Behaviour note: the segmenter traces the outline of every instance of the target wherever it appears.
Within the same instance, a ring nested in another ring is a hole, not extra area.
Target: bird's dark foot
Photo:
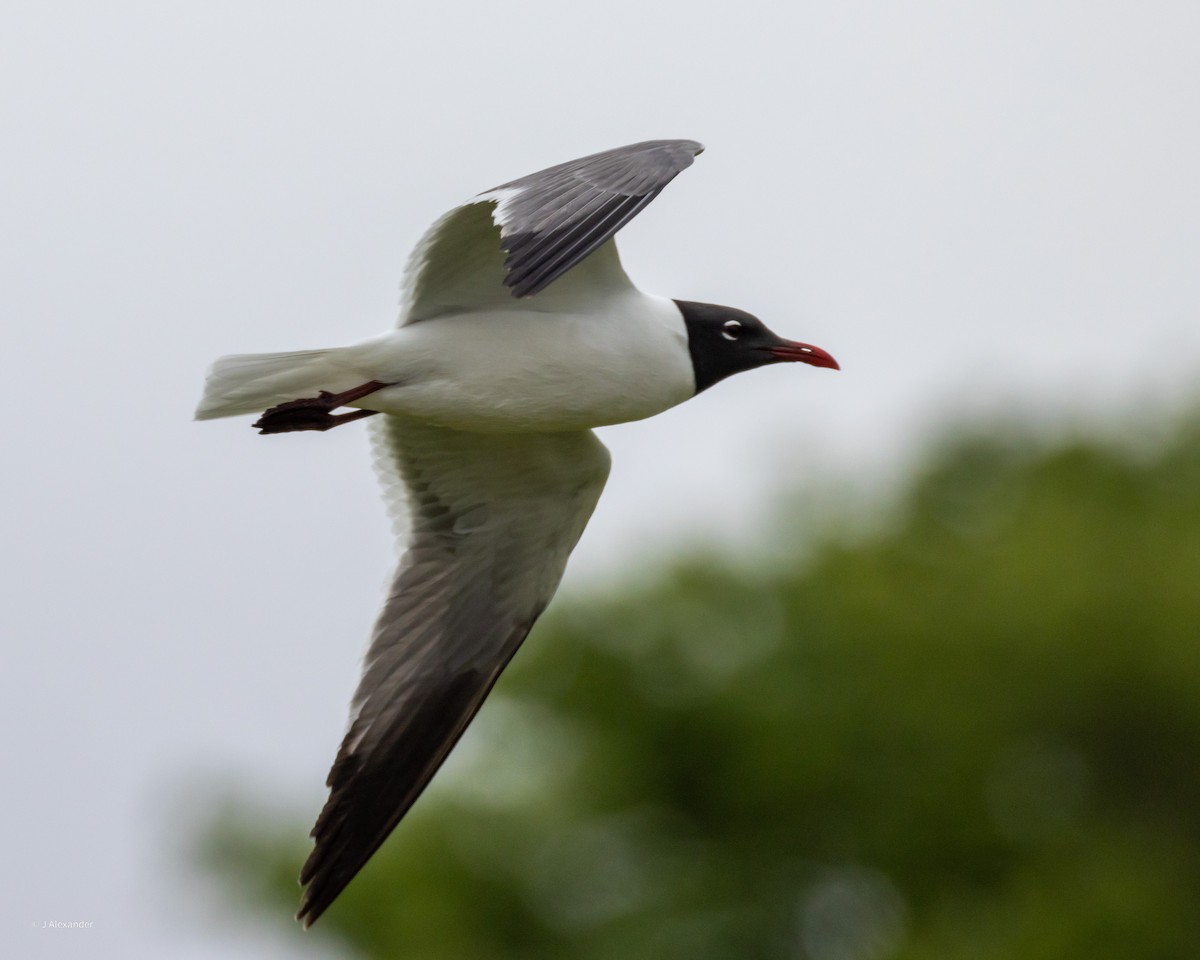
[[[348,413],[335,415],[331,412],[338,407],[354,401],[389,385],[378,381],[371,381],[360,386],[338,394],[322,391],[314,398],[304,398],[285,402],[268,409],[253,425],[262,434],[272,434],[301,431],[324,431],[339,425],[367,417],[378,412],[370,410],[358,410]]]
[[[285,402],[267,410],[253,425],[262,434],[273,434],[308,430],[324,431],[343,423],[370,415],[375,411],[361,410],[346,414],[336,415],[331,412],[338,405],[328,400],[335,395],[322,391],[318,398],[306,398]]]

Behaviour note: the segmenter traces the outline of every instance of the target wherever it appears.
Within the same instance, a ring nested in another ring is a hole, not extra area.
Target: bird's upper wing
[[[401,325],[458,310],[500,305],[539,293],[605,244],[704,149],[700,144],[686,139],[642,142],[577,159],[501,185],[456,208],[434,224],[415,248],[404,278],[405,302]],[[607,256],[594,266],[598,275],[585,280],[629,285],[611,244]]]
[[[592,513],[609,472],[609,453],[591,432],[510,434],[469,434],[384,415],[374,422],[377,460],[394,513],[400,500],[407,501],[408,545],[376,625],[352,708],[352,721],[329,776],[330,796],[312,832],[316,844],[299,877],[307,887],[298,917],[310,925],[326,909],[388,835],[428,783],[555,592],[568,557]]]

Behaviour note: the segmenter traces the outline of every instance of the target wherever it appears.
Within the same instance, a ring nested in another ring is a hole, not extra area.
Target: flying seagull
[[[780,338],[748,312],[729,307],[649,296],[635,288],[620,264],[613,236],[704,150],[693,140],[662,140],[637,143],[560,164],[481,193],[439,219],[418,243],[406,270],[399,327],[366,342],[334,349],[220,357],[210,370],[196,419],[262,413],[254,426],[265,434],[330,428],[372,415],[374,453],[389,504],[409,525],[405,550],[372,635],[346,733],[327,780],[331,793],[311,832],[315,845],[299,877],[305,889],[298,917],[307,927],[325,911],[400,821],[437,771],[549,601],[606,482],[611,458],[591,428],[650,417],[687,400],[734,373],[789,360],[838,370],[834,357],[818,347]]]

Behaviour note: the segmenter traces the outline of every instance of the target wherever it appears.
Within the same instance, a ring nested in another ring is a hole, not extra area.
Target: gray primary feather
[[[593,511],[609,472],[609,453],[591,432],[500,434],[465,433],[389,416],[379,418],[374,437],[390,501],[398,500],[396,487],[402,487],[410,519],[407,547],[372,638],[353,706],[353,719],[329,776],[330,796],[313,830],[315,846],[300,875],[307,887],[298,917],[310,925],[330,904],[375,851],[422,792],[553,595],[571,552]]]
[[[655,140],[629,145],[564,163],[501,185],[493,191],[502,197],[495,217],[501,226],[506,270],[505,284],[517,298],[538,293],[607,240],[642,209],[704,149],[700,143],[688,140]]]

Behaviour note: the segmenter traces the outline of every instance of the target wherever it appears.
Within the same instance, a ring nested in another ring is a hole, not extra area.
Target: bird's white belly
[[[379,381],[394,384],[363,399],[357,406],[421,419],[447,427],[479,431],[508,431],[581,429],[641,419],[657,414],[693,396],[695,388],[685,325],[673,302],[638,294],[635,301],[613,304],[601,314],[562,315],[510,309],[489,315],[448,316],[413,324],[353,348],[355,365]]]

